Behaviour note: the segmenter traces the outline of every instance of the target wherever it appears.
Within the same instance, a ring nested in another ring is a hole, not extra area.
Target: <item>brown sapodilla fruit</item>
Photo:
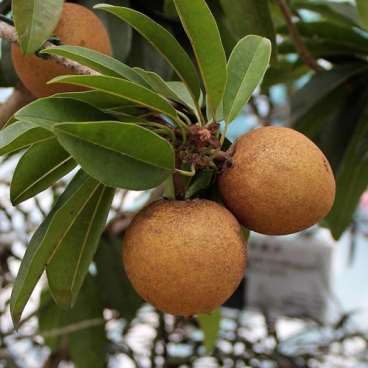
[[[62,14],[54,33],[60,39],[63,44],[80,46],[90,48],[105,54],[112,55],[112,50],[108,34],[102,22],[92,11],[85,7],[74,3],[64,3]],[[24,55],[18,45],[12,44],[12,58],[15,69],[18,76],[27,89],[36,97],[45,97],[59,92],[78,91],[84,90],[80,87],[64,84],[47,85],[48,81],[59,75],[72,74],[70,70],[52,60],[44,60],[34,55]]]
[[[218,185],[226,206],[245,227],[260,233],[271,235],[280,235],[293,233],[307,228],[318,222],[327,215],[333,204],[335,196],[335,179],[327,159],[317,146],[304,135],[290,128],[278,127],[267,127],[254,130],[244,135],[235,143],[232,167],[225,170],[219,178]]]
[[[217,203],[206,200],[194,200],[192,201],[159,201],[150,205],[137,215],[129,227],[124,238],[123,255],[124,264],[128,277],[139,294],[147,301],[162,311],[181,316],[190,316],[201,313],[208,313],[226,301],[236,289],[245,273],[246,257],[246,243],[241,232],[241,227],[233,215],[226,209]]]

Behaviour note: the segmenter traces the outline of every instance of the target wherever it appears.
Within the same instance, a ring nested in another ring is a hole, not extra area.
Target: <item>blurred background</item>
[[[8,304],[13,283],[28,240],[68,183],[70,176],[66,176],[46,191],[14,208],[9,201],[9,187],[17,162],[24,152],[0,157],[0,367],[167,367],[303,367],[307,368],[322,367],[361,368],[368,367],[368,194],[366,190],[368,182],[368,14],[361,1],[297,0],[282,2],[275,0],[208,0],[213,10],[228,54],[237,41],[246,34],[259,34],[272,40],[274,48],[271,66],[263,82],[240,117],[231,125],[228,135],[229,141],[254,128],[270,124],[290,126],[304,133],[319,145],[331,162],[337,179],[337,199],[332,212],[323,223],[302,233],[280,237],[268,237],[250,233],[248,266],[244,281],[224,307],[207,318],[184,319],[162,314],[140,300],[127,280],[121,262],[121,247],[124,231],[135,213],[147,203],[161,196],[160,188],[147,192],[118,191],[114,200],[108,223],[89,275],[74,309],[67,311],[55,306],[48,293],[45,280],[41,281],[27,306],[21,326],[16,332],[11,322]],[[174,78],[171,69],[157,52],[130,28],[105,14],[100,14],[110,32],[115,57],[131,65],[144,67],[158,73],[167,80]],[[4,125],[14,112],[33,99],[20,84],[12,66],[8,42],[2,41],[0,80],[0,126]],[[130,6],[152,17],[173,32],[184,45],[188,45],[171,1],[114,0],[105,2],[118,5]],[[0,2],[0,12],[11,19],[11,1]],[[76,2],[91,7],[99,1],[81,0]],[[288,14],[280,4],[287,4]]]

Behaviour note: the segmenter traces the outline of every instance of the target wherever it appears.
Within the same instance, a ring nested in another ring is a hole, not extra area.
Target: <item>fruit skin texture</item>
[[[54,32],[55,35],[59,37],[62,43],[66,45],[73,45],[85,47],[110,55],[112,54],[111,46],[108,34],[103,24],[100,20],[92,11],[85,7],[74,3],[65,3],[60,20]],[[23,55],[19,46],[13,43],[12,48],[12,58],[15,69],[18,76],[27,89],[36,97],[45,97],[59,92],[78,91],[84,90],[83,88],[64,84],[47,85],[46,83],[53,78],[60,75],[73,74],[70,70],[52,60],[44,60],[34,55]]]
[[[229,211],[217,203],[206,200],[194,200],[192,201],[159,201],[152,204],[137,215],[129,227],[125,236],[123,250],[123,260],[128,277],[137,291],[145,300],[154,305],[161,311],[181,316],[190,316],[201,313],[208,313],[226,301],[236,289],[245,274],[246,254],[246,243],[243,237],[239,223]]]
[[[327,215],[333,204],[335,196],[335,180],[330,166],[325,156],[315,144],[302,134],[292,129],[281,127],[267,127],[254,130],[242,136],[235,144],[232,167],[227,169],[219,178],[218,185],[226,206],[237,218],[241,224],[251,230],[268,235],[280,235],[294,233],[307,228],[318,222]]]

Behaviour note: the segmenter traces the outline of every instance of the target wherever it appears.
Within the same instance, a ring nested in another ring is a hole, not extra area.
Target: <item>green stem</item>
[[[206,123],[206,122],[203,115],[199,105],[198,101],[195,101],[195,110],[196,116],[199,122],[201,127],[205,125]]]
[[[159,128],[159,130],[166,133],[170,136],[174,143],[176,142],[176,137],[174,131],[168,127],[162,124],[154,122],[146,121],[148,122],[143,122],[139,124],[142,125],[155,128]]]
[[[184,122],[179,118],[174,120],[177,126],[180,130],[182,135],[183,142],[185,143],[187,140],[187,133],[188,127],[185,122]]]
[[[186,114],[182,112],[177,110],[177,112],[180,118],[183,119],[184,122],[188,125],[192,125],[192,123]]]
[[[186,171],[178,169],[175,169],[175,172],[178,174],[189,177],[193,177],[196,173],[195,165],[193,164],[192,163],[191,170],[192,171]]]

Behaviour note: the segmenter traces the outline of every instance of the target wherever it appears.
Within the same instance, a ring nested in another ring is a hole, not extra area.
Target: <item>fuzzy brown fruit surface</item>
[[[190,316],[201,313],[208,313],[226,301],[236,289],[245,273],[246,257],[246,243],[241,232],[240,225],[232,214],[225,208],[214,202],[206,200],[194,200],[192,201],[159,201],[152,204],[137,215],[128,229],[124,239],[123,254],[124,264],[128,277],[139,294],[147,301],[162,311],[181,316]]]
[[[327,215],[333,204],[335,196],[335,180],[330,166],[325,156],[315,144],[302,134],[292,129],[281,127],[267,127],[254,130],[242,136],[235,144],[232,167],[227,169],[219,178],[219,189],[227,207],[245,227],[257,232],[270,235],[280,235],[293,233],[307,228],[318,222]]]
[[[109,55],[113,54],[108,34],[103,24],[100,20],[92,11],[85,7],[74,3],[65,3],[59,23],[54,32],[63,44],[80,46],[89,48]],[[84,90],[80,87],[63,84],[47,85],[48,81],[57,76],[71,74],[71,72],[63,66],[51,60],[44,60],[34,55],[23,55],[19,46],[13,43],[12,48],[12,58],[14,67],[18,76],[27,89],[36,97],[45,97],[56,93],[72,91],[79,91]]]

